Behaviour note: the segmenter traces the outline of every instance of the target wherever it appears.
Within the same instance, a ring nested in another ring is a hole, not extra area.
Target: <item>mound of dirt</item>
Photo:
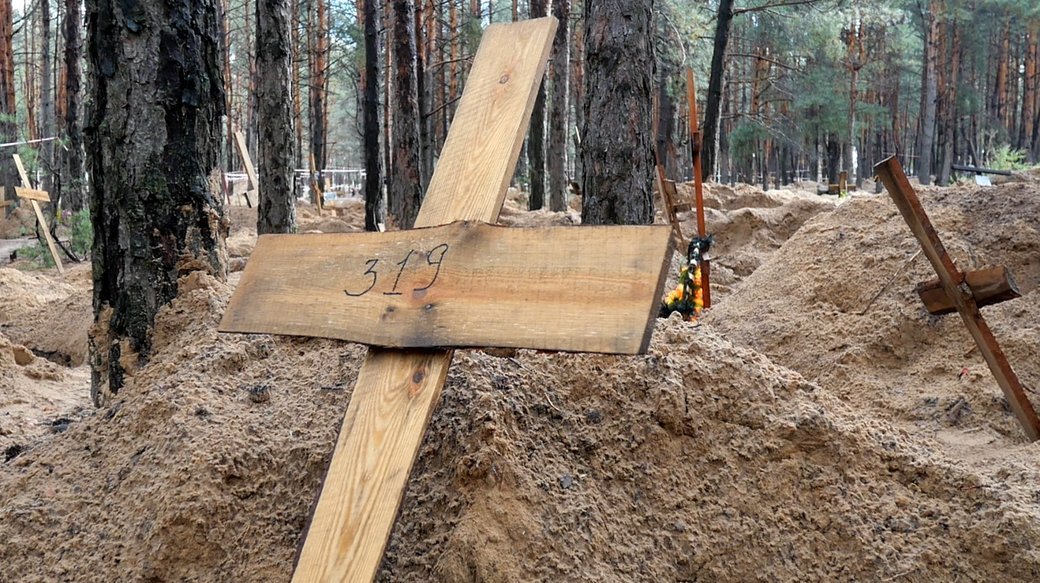
[[[856,406],[942,440],[958,455],[989,460],[1022,435],[999,389],[957,315],[938,317],[928,315],[913,290],[916,283],[936,276],[888,195],[856,197],[833,212],[817,216],[796,233],[768,262],[748,277],[741,289],[714,308],[704,319],[736,343],[747,345],[796,370]],[[967,270],[998,264],[1008,265],[1026,297],[982,310],[1034,400],[1040,406],[1040,361],[1037,357],[1037,330],[1040,326],[1040,194],[1036,185],[1014,183],[994,188],[965,187],[924,190],[920,199],[959,268]]]
[[[36,354],[67,366],[80,366],[87,361],[87,333],[93,321],[91,298],[91,273],[89,263],[69,264],[64,278],[55,279],[43,273],[24,272],[9,268],[0,268],[0,330],[13,341],[31,348]]]
[[[1003,476],[983,476],[937,451],[936,444],[858,413],[817,385],[747,349],[735,347],[713,330],[672,319],[659,321],[649,355],[628,357],[521,352],[509,359],[468,351],[459,352],[418,459],[379,577],[380,581],[666,580],[878,580],[889,578],[1035,581],[1040,574],[1040,513],[1035,502],[1036,464],[1010,467]],[[108,406],[0,467],[0,581],[122,580],[287,581],[363,355],[362,347],[333,341],[217,334],[216,325],[230,295],[229,287],[197,272],[181,282],[181,295],[157,317],[153,358]]]
[[[837,203],[836,197],[821,196],[801,190],[778,190],[764,191],[752,185],[740,184],[732,186],[717,184],[705,184],[703,194],[704,198],[707,232],[714,235],[715,244],[712,250],[712,296],[715,303],[740,287],[742,281],[753,272],[807,221],[818,214],[833,210]],[[696,216],[694,212],[680,214],[684,233],[688,238],[697,235]],[[695,200],[694,183],[677,184],[681,198],[691,202]]]

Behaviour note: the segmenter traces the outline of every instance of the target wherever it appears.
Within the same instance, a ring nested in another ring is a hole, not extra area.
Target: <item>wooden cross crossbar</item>
[[[551,230],[507,229],[465,222],[427,229],[455,221],[496,222],[519,153],[554,36],[557,20],[550,18],[489,26],[484,32],[468,80],[413,231],[348,235],[261,236],[220,328],[254,332],[285,331],[345,338],[350,318],[368,318],[376,341],[407,346],[480,342],[508,344],[513,334],[544,348],[645,350],[653,306],[662,286],[670,232],[667,227],[574,227]],[[411,469],[451,363],[452,352],[438,349],[404,350],[371,347],[363,362],[295,570],[293,581],[372,581],[378,569]],[[610,321],[598,303],[605,302],[609,310],[631,310],[631,322]],[[320,285],[320,293],[303,292],[290,282],[271,283],[271,278],[306,279],[302,286]],[[564,310],[584,311],[596,324],[581,323],[581,314],[562,314]],[[570,305],[538,314],[540,303]],[[617,241],[605,253],[585,248],[606,245],[611,237]],[[622,341],[609,337],[638,328],[639,332]],[[627,244],[641,246],[627,255],[620,247]],[[284,264],[304,268],[290,273]],[[544,325],[551,333],[532,332]],[[271,317],[251,318],[254,311]]]
[[[15,187],[15,192],[18,197],[30,201],[40,227],[43,232],[50,253],[60,274],[64,275],[64,268],[45,219],[38,202],[50,202],[49,194],[45,191],[33,189],[20,157],[18,154],[12,154],[23,187]]]
[[[1019,380],[979,310],[979,306],[991,304],[1018,296],[1017,288],[1005,268],[1001,267],[965,273],[958,269],[944,247],[900,165],[894,156],[875,165],[875,172],[885,185],[888,192],[938,275],[938,286],[935,280],[918,285],[918,292],[931,313],[959,312],[964,322],[1028,438],[1032,441],[1040,440],[1040,422]]]

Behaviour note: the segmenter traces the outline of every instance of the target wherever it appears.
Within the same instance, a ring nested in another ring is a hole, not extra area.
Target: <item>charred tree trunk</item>
[[[545,170],[546,166],[545,131],[546,89],[544,81],[539,86],[531,117],[527,151],[528,156],[530,185],[529,190],[529,210],[535,210],[543,208],[545,203]],[[546,16],[546,0],[530,0],[530,15],[532,19]]]
[[[362,88],[363,96],[362,106],[363,112],[363,135],[365,170],[365,228],[369,231],[376,231],[382,220],[382,180],[380,164],[381,160],[379,142],[380,127],[378,116],[379,101],[378,97],[379,81],[379,53],[378,38],[380,26],[380,9],[377,0],[364,0],[364,17],[365,69]]]
[[[66,0],[66,9],[64,31],[65,99],[64,134],[67,140],[67,147],[64,151],[64,162],[62,186],[63,207],[76,213],[86,207],[86,177],[84,161],[83,138],[80,116],[82,105],[81,70],[81,60],[83,56],[81,33],[82,10],[81,0]]]
[[[289,0],[256,0],[256,52],[258,119],[258,167],[259,194],[257,228],[258,234],[289,233],[296,231],[296,217],[293,188],[294,176],[294,133],[292,119],[291,59]]]
[[[550,123],[548,157],[550,210],[557,212],[567,210],[567,181],[566,177],[568,112],[569,82],[569,35],[568,26],[570,7],[570,0],[553,0],[553,14],[559,23],[554,40],[553,55],[551,61],[552,105],[550,113]]]
[[[421,139],[418,88],[417,48],[415,24],[415,8],[413,0],[393,0],[394,25],[393,30],[393,57],[395,66],[392,133],[393,165],[388,170],[390,177],[388,197],[388,212],[399,229],[411,229],[418,212],[422,197],[422,184],[420,162]]]
[[[652,19],[654,1],[586,0],[584,14],[586,36],[585,51],[586,80],[583,140],[581,153],[584,172],[582,222],[586,224],[650,224],[653,220],[653,172],[652,95],[655,65],[653,48]]]
[[[219,184],[224,99],[217,0],[145,0],[128,6],[111,0],[87,0],[87,52],[93,79],[91,86],[92,108],[86,130],[93,188],[90,204],[94,235],[92,252],[94,325],[89,338],[93,399],[99,405],[118,392],[151,355],[151,331],[157,311],[176,297],[179,277],[198,269],[222,279],[226,276],[226,231]]]
[[[703,144],[701,153],[703,178],[708,181],[715,175],[717,163],[716,159],[722,98],[723,77],[725,70],[725,54],[729,38],[730,26],[734,15],[733,10],[734,0],[720,0],[717,15],[716,25],[703,130]]]

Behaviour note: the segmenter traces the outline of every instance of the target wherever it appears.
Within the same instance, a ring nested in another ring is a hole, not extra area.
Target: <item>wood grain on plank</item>
[[[328,337],[387,347],[518,347],[551,350],[636,354],[644,351],[650,342],[645,317],[660,300],[659,276],[668,258],[669,228],[665,226],[506,228],[481,223],[459,222],[447,226],[385,233],[261,235],[221,324],[221,331]]]
[[[917,239],[940,279],[946,296],[953,301],[965,325],[987,363],[998,384],[1001,388],[1024,432],[1031,441],[1040,440],[1040,422],[1017,376],[980,312],[963,273],[959,271],[944,247],[900,165],[894,156],[875,165],[875,172],[881,179],[904,219]]]
[[[969,287],[978,307],[983,307],[1022,297],[1014,279],[1005,266],[998,266],[967,272],[965,274],[965,281]],[[957,308],[954,300],[948,297],[940,279],[936,278],[919,284],[915,289],[930,314],[939,315],[956,312]]]
[[[12,156],[14,160],[21,181],[24,188],[31,189],[32,185],[23,164],[19,154],[13,154]]]
[[[40,190],[36,190],[31,188],[15,187],[16,196],[23,199],[30,200],[34,200],[44,202],[50,202],[50,197],[48,192]]]
[[[369,349],[341,429],[333,459],[295,569],[293,582],[332,581],[370,582],[374,579],[429,418],[436,406],[453,353],[449,351],[392,351]],[[460,220],[496,222],[514,168],[555,32],[556,22],[552,17],[518,23],[491,25],[485,30],[466,87],[415,226],[434,226]],[[407,386],[407,399],[402,397],[401,379],[414,379]],[[421,365],[427,371],[420,377],[414,376]]]

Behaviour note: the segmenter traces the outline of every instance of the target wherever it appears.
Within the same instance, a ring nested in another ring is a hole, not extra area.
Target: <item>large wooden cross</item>
[[[999,267],[967,272],[958,269],[944,247],[900,165],[896,157],[891,157],[874,166],[875,173],[884,183],[888,192],[938,275],[938,279],[921,283],[917,287],[917,291],[929,312],[935,314],[958,312],[1007,399],[1012,410],[1030,441],[1040,440],[1040,422],[1018,378],[978,308],[1018,297],[1018,291],[1006,268]]]
[[[60,274],[64,275],[64,268],[45,219],[38,202],[50,202],[49,192],[33,189],[30,181],[19,154],[12,154],[23,187],[16,187],[15,192],[17,197],[30,202],[36,216],[40,228],[43,232],[50,253]]]
[[[668,226],[512,229],[488,225],[497,220],[524,136],[556,28],[552,17],[487,28],[473,64],[468,82],[413,230],[384,233],[304,235],[267,235],[260,237],[221,324],[221,331],[276,333],[339,338],[372,344],[359,373],[319,498],[295,570],[293,581],[372,581],[377,571],[418,449],[442,388],[453,353],[443,347],[502,346],[633,354],[646,350],[664,279],[670,243]]]

